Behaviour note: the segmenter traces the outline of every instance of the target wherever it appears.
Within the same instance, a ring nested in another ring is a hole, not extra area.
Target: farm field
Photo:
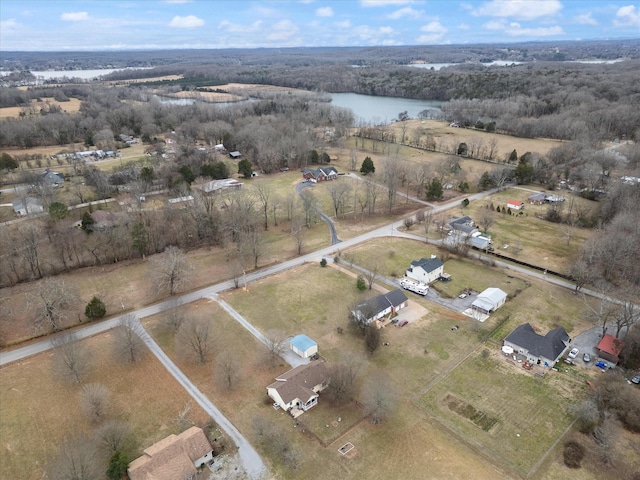
[[[0,469],[2,478],[32,480],[41,479],[47,458],[55,453],[62,439],[67,436],[91,435],[97,427],[91,424],[79,408],[81,385],[68,385],[52,373],[53,352],[47,352],[0,368]],[[97,382],[105,385],[109,392],[109,404],[106,421],[119,420],[130,425],[134,433],[139,453],[147,446],[173,433],[178,433],[176,419],[186,405],[190,404],[189,418],[202,425],[208,417],[152,355],[148,354],[137,364],[131,365],[117,362],[112,354],[113,333],[107,333],[81,341],[93,354],[93,368],[85,383]]]
[[[44,108],[47,109],[51,106],[56,106],[61,108],[63,112],[70,113],[75,113],[79,111],[81,103],[81,101],[75,98],[71,98],[66,102],[60,102],[55,100],[51,97],[43,97],[40,101],[33,99],[29,107],[6,107],[0,108],[0,120],[12,118],[19,118],[21,113],[23,113],[27,116],[40,115],[40,110]]]

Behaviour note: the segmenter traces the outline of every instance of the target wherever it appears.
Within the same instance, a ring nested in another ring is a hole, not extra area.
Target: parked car
[[[595,363],[595,366],[604,370],[607,368],[607,364],[603,361],[599,361]]]
[[[463,293],[459,295],[458,298],[463,299],[467,297],[467,294],[465,293]]]
[[[406,326],[409,322],[406,320],[401,321],[403,322],[398,323],[397,327],[402,327]]]
[[[591,359],[590,355],[588,353],[584,353],[583,357],[583,361],[586,363],[589,363]]]
[[[569,351],[568,358],[572,359],[576,358],[579,352],[579,350],[578,348],[573,348],[570,352]]]
[[[632,383],[636,384],[640,384],[640,374],[636,374],[631,380]]]

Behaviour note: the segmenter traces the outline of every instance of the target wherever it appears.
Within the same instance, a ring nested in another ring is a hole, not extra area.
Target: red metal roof
[[[609,334],[605,334],[599,343],[596,348],[601,351],[617,357],[621,352],[624,346],[624,341],[617,338]]]

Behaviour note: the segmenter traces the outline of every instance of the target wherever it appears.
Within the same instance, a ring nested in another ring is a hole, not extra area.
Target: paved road
[[[267,474],[267,469],[259,455],[247,440],[237,429],[209,400],[170,359],[153,339],[148,334],[142,327],[143,326],[137,321],[139,328],[139,335],[149,349],[163,365],[167,370],[183,387],[191,396],[214,420],[231,438],[237,444],[239,455],[246,472],[251,479],[259,479],[266,478]]]

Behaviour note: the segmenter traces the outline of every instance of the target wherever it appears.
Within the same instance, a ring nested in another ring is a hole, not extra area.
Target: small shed
[[[290,339],[290,349],[303,358],[308,358],[314,355],[318,352],[318,344],[310,338],[304,334],[300,334]]]
[[[514,200],[509,200],[507,203],[507,208],[514,210],[520,210],[524,207],[524,203],[520,201]]]
[[[625,344],[623,340],[617,338],[609,334],[605,334],[600,341],[596,347],[597,353],[598,351],[600,357],[606,360],[615,364],[619,363],[619,357],[622,351]]]
[[[238,151],[233,151],[228,153],[229,157],[235,160],[236,159],[238,159],[242,157],[242,154]]]

